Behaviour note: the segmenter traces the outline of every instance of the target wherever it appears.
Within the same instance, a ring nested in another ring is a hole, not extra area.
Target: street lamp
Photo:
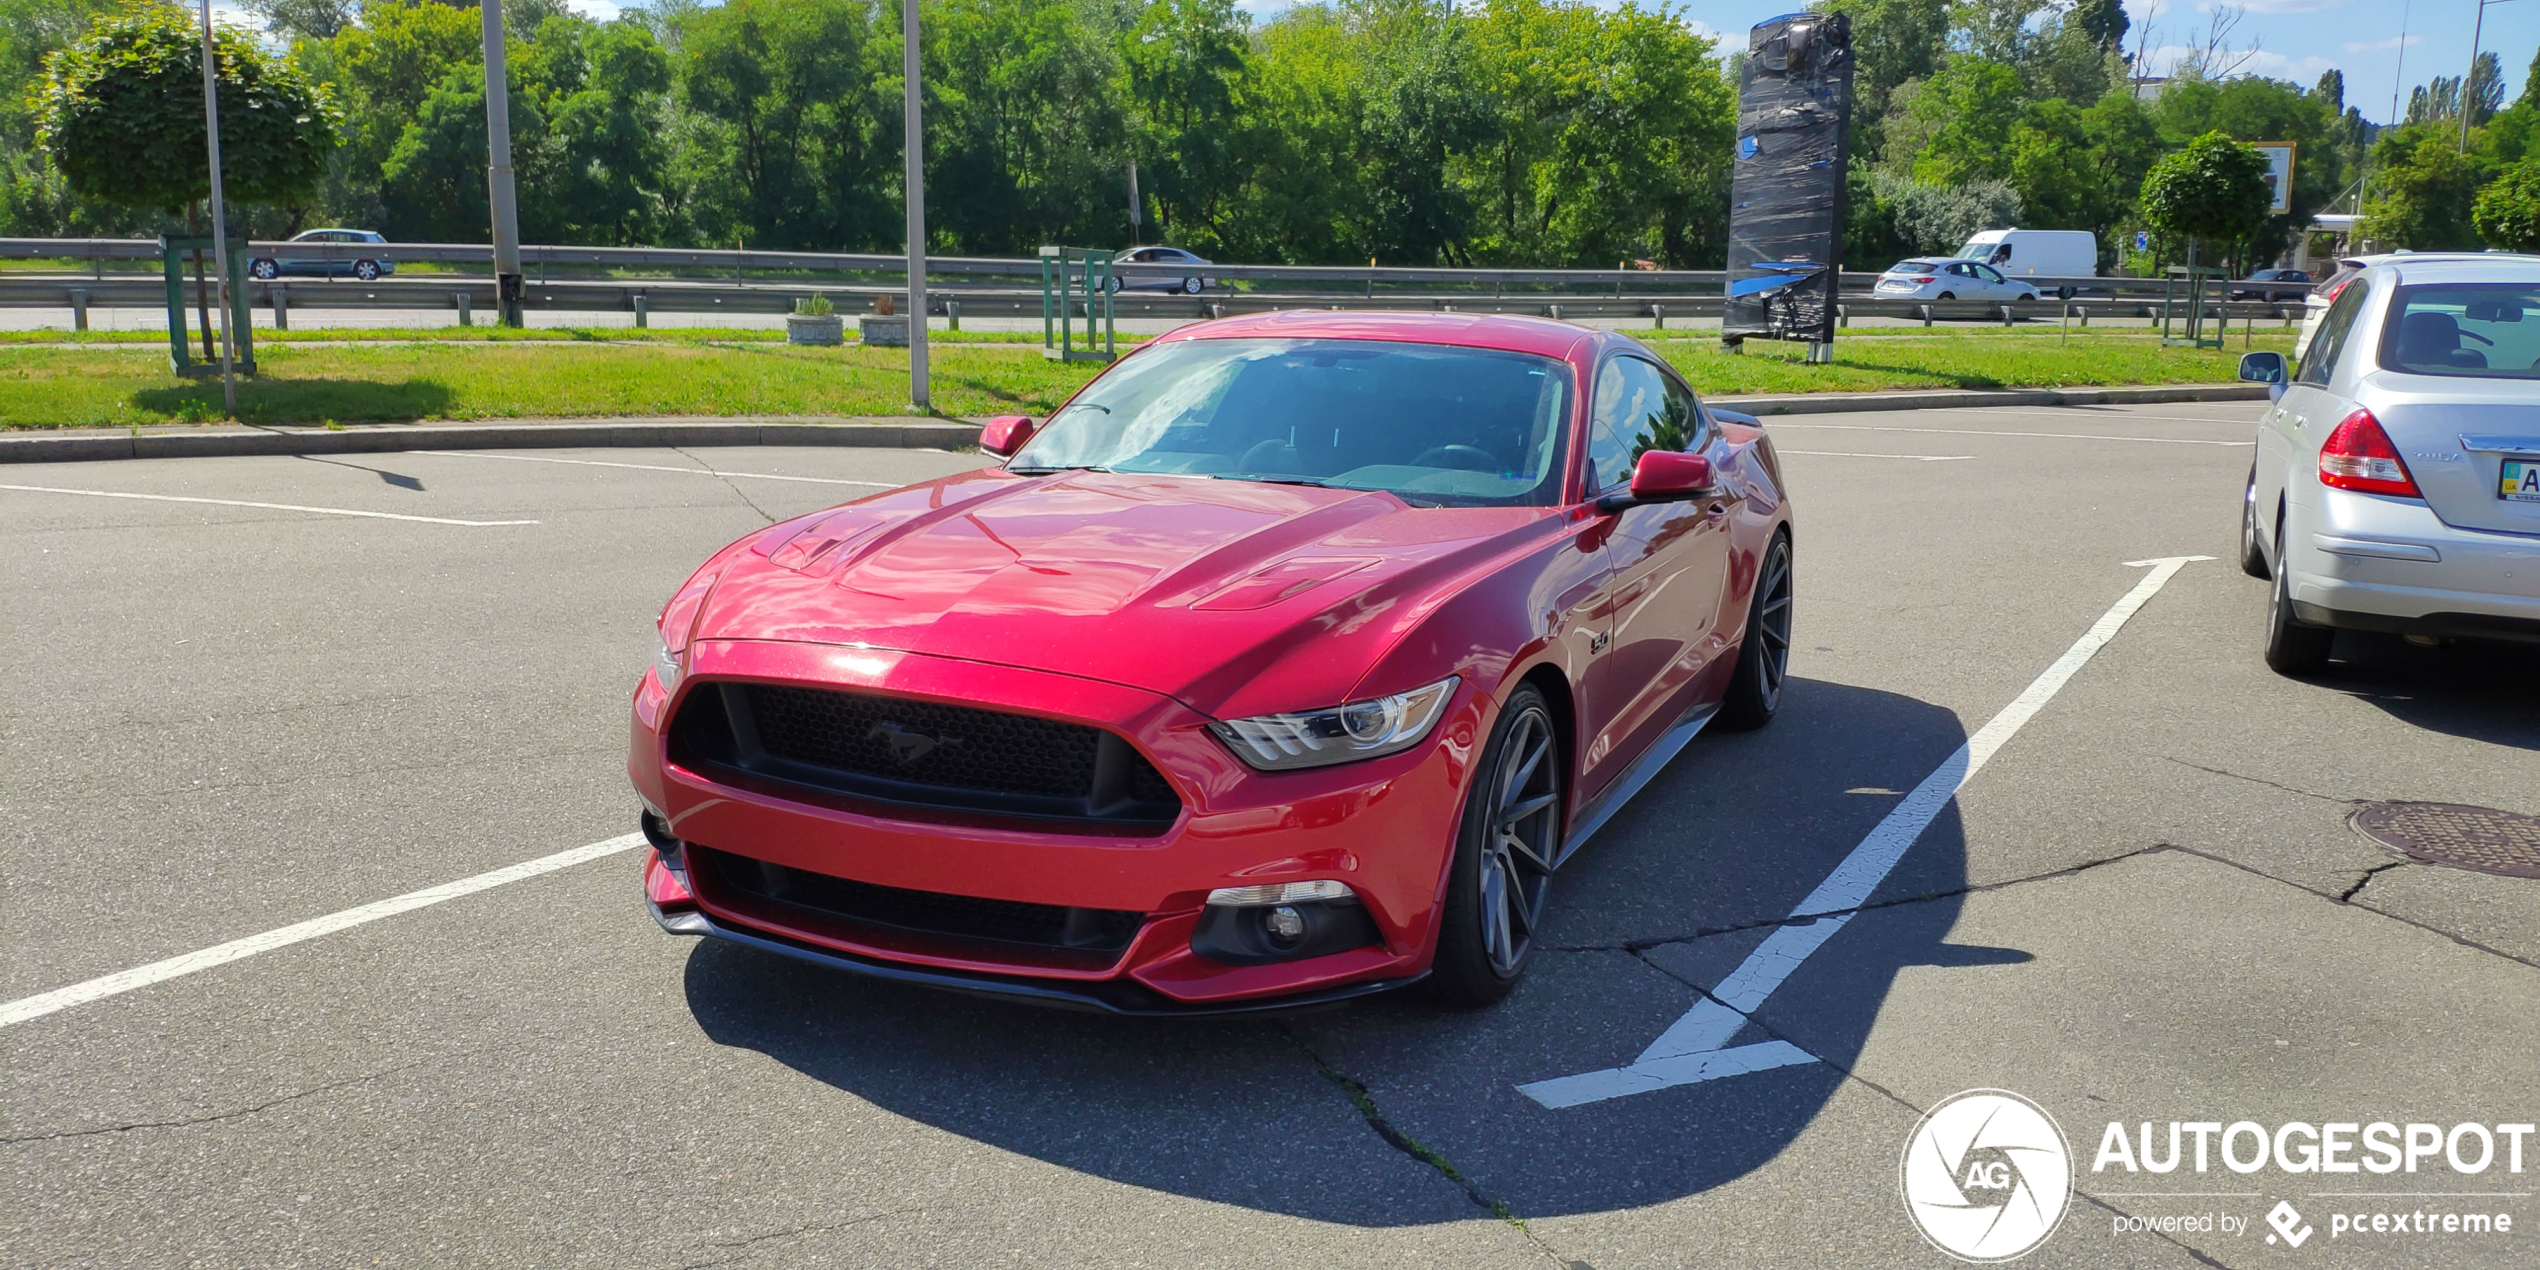
[[[925,274],[925,227],[923,181],[922,92],[920,79],[919,0],[903,0],[904,64],[904,129],[909,349],[910,353],[910,402],[919,412],[931,412],[927,355],[927,304]]]
[[[226,236],[217,107],[216,62],[210,0],[202,0],[201,19],[210,211],[217,298],[220,313],[221,353],[225,413],[235,419],[236,415],[233,315]]]
[[[2484,9],[2492,4],[2509,3],[2514,0],[2478,0],[2477,17],[2474,23],[2472,53],[2459,92],[2459,105],[2461,124],[2458,152],[2465,153],[2470,126],[2470,94],[2474,81],[2480,51],[2479,46],[2483,30]]]
[[[497,286],[498,324],[509,328],[522,326],[522,282],[514,174],[508,117],[508,96],[504,29],[500,0],[482,0],[481,11],[489,163],[488,182],[493,262]]]

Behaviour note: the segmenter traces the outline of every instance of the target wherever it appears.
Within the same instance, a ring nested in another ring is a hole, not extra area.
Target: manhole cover
[[[2540,817],[2471,805],[2419,802],[2387,802],[2368,805],[2352,816],[2353,826],[2368,838],[2412,860],[2501,875],[2540,879]]]

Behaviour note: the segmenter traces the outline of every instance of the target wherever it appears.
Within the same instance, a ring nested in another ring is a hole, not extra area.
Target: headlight
[[[674,693],[681,674],[681,655],[673,652],[665,641],[659,646],[652,673],[665,694]]]
[[[1209,724],[1212,731],[1246,764],[1264,771],[1294,770],[1365,759],[1403,751],[1421,741],[1442,714],[1459,679],[1450,678],[1399,694],[1317,710],[1259,716]]]

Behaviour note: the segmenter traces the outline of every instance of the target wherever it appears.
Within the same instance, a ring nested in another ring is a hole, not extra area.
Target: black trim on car
[[[2436,613],[2414,618],[2335,610],[2296,599],[2292,603],[2295,619],[2307,625],[2359,631],[2441,638],[2468,638],[2540,644],[2540,620],[2471,613]]]

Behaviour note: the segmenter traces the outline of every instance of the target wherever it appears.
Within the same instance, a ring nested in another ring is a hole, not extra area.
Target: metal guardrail
[[[1293,308],[1456,310],[1605,318],[1717,318],[1725,271],[1399,268],[1394,267],[1206,265],[1199,271],[1216,285],[1199,295],[1136,290],[1142,283],[1178,281],[1194,272],[1187,265],[1115,265],[1124,287],[1111,301],[1119,316],[1187,318]],[[827,295],[844,308],[863,298],[902,293],[905,258],[897,255],[529,245],[522,248],[526,307],[546,311],[632,313],[641,324],[653,313],[782,314],[811,294]],[[0,307],[73,309],[164,307],[164,282],[154,273],[104,270],[105,262],[158,262],[156,241],[111,239],[0,239],[0,259],[87,261],[87,272],[0,272]],[[1841,276],[1843,314],[1949,321],[2151,316],[2165,283],[2159,278],[2021,278],[2050,297],[2034,303],[1884,300],[1872,293],[1877,274],[1847,273]],[[250,301],[285,318],[289,309],[456,309],[465,321],[475,306],[496,304],[491,272],[397,274],[371,281],[329,277],[241,280]],[[928,261],[930,312],[936,315],[1039,316],[1042,260],[940,257]],[[247,254],[311,261],[491,266],[491,248],[476,244],[346,244],[256,242]],[[2230,284],[2228,291],[2282,290],[2280,299],[2225,304],[2233,319],[2296,317],[2306,285]],[[2069,302],[2050,298],[2067,286],[2078,292]]]

